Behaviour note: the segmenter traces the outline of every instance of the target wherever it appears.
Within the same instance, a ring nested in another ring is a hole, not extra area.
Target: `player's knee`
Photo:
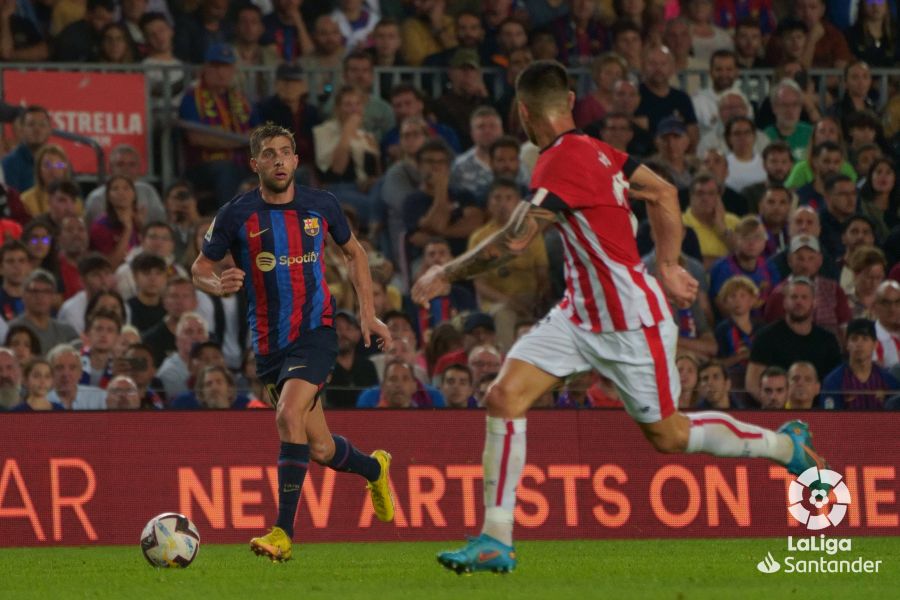
[[[288,410],[284,404],[280,402],[276,414],[276,425],[280,433],[283,440],[290,440],[295,439],[298,435],[305,436],[305,424],[301,416],[294,411]]]
[[[502,416],[508,409],[512,398],[514,398],[514,393],[506,383],[501,381],[495,381],[488,389],[485,395],[484,402],[485,406],[491,414],[496,414]]]
[[[688,442],[688,434],[678,429],[670,429],[660,432],[647,433],[647,437],[651,444],[658,452],[666,454],[679,454],[685,452]]]

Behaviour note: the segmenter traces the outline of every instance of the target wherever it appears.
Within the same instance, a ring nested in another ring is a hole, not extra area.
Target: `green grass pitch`
[[[203,545],[195,562],[186,570],[154,569],[145,562],[138,545],[113,547],[0,549],[0,598],[14,600],[32,598],[108,598],[112,599],[165,598],[216,600],[225,598],[372,599],[410,598],[430,600],[447,599],[461,600],[515,598],[586,598],[716,599],[746,598],[815,600],[896,597],[900,582],[900,537],[854,538],[851,556],[882,560],[880,574],[760,574],[755,565],[771,551],[777,561],[786,555],[786,539],[558,541],[518,543],[519,569],[511,575],[480,574],[462,577],[441,568],[434,559],[435,552],[455,545],[446,543],[295,544],[294,560],[278,565],[253,555],[244,545]]]

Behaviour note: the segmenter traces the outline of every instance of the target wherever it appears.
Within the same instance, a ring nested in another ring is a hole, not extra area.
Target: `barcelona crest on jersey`
[[[319,217],[312,217],[310,218],[303,218],[303,224],[304,232],[308,235],[314,237],[320,232]]]

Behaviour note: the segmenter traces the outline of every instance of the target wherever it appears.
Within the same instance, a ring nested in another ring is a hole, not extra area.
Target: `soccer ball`
[[[198,553],[200,542],[200,537],[196,526],[184,515],[169,512],[158,515],[150,520],[145,527],[141,536],[141,547],[143,555],[153,567],[179,567],[183,568],[189,566]]]

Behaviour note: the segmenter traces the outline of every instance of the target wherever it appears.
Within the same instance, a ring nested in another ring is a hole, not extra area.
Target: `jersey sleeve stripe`
[[[531,197],[530,203],[537,207],[541,207],[554,212],[562,212],[569,209],[568,205],[558,196],[545,188],[538,188]]]

